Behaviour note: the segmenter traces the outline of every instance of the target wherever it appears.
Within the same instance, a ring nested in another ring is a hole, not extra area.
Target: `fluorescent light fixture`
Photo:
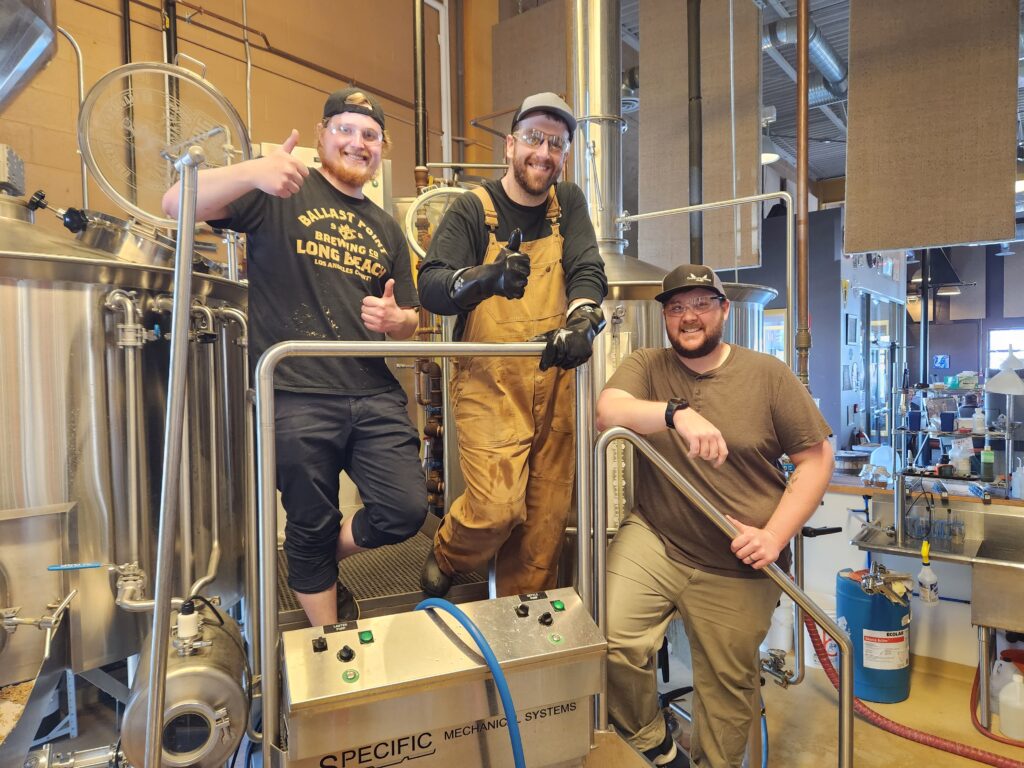
[[[765,165],[773,163],[780,159],[780,155],[777,148],[768,135],[762,135],[761,142],[761,164]]]

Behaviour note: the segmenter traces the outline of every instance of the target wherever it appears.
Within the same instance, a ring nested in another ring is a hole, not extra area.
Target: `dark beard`
[[[529,194],[534,196],[538,196],[545,193],[552,184],[557,180],[559,171],[556,163],[556,169],[549,175],[547,180],[541,186],[530,182],[525,160],[521,158],[513,158],[513,169],[514,177],[519,185]]]
[[[703,357],[713,352],[721,342],[724,328],[720,325],[717,329],[705,329],[705,341],[698,347],[692,350],[684,347],[677,340],[674,336],[670,338],[670,343],[677,354],[681,357],[687,359],[694,359]]]

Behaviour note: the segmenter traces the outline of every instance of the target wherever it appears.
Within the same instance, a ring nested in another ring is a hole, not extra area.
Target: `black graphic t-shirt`
[[[381,296],[388,278],[395,278],[395,299],[400,307],[418,307],[407,246],[400,228],[391,216],[369,199],[356,199],[336,190],[317,169],[312,170],[298,193],[284,200],[254,189],[231,204],[229,218],[209,223],[248,234],[250,357],[253,365],[267,348],[283,340],[382,341],[385,334],[368,331],[361,319],[361,300],[366,296]],[[382,358],[288,358],[276,370],[275,387],[289,391],[354,395],[377,394],[400,386]]]

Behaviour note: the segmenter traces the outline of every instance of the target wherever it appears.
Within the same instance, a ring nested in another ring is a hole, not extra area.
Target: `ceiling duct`
[[[809,24],[808,54],[810,61],[820,74],[811,75],[809,83],[809,107],[818,107],[845,100],[848,84],[848,68],[812,20]],[[797,18],[788,18],[771,22],[764,27],[762,35],[762,50],[773,48],[777,49],[797,43]]]
[[[633,113],[639,110],[640,105],[639,90],[639,66],[634,66],[627,69],[623,72],[622,81],[620,88],[621,104],[621,113],[626,114]]]
[[[0,0],[0,102],[0,110],[16,95],[53,56],[56,50],[56,25],[54,0]]]

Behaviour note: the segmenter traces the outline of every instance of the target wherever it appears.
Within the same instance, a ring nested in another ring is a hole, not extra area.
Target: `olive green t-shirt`
[[[613,374],[606,386],[625,391],[641,400],[662,401],[680,397],[721,431],[729,452],[726,462],[718,469],[705,460],[686,457],[686,443],[676,431],[666,429],[645,437],[717,510],[747,524],[762,527],[768,522],[785,490],[785,477],[775,464],[781,454],[794,454],[820,444],[832,431],[802,384],[782,361],[765,354],[731,344],[729,357],[716,369],[699,375],[685,366],[673,349],[641,349],[630,355]],[[763,575],[738,560],[730,550],[729,538],[688,501],[662,474],[641,456],[638,460],[636,512],[646,520],[664,541],[668,556],[689,566],[724,576],[754,577]],[[776,563],[784,570],[789,569],[790,551],[786,546]]]

